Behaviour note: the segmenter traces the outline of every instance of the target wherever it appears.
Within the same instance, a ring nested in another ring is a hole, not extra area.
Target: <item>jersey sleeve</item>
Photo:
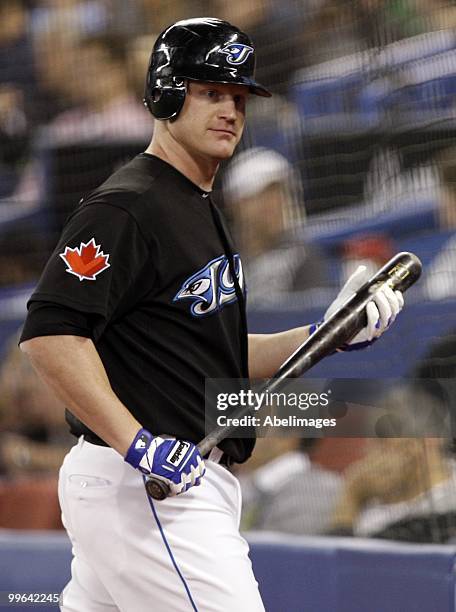
[[[29,306],[27,316],[20,337],[19,344],[35,337],[53,335],[69,335],[92,338],[97,315],[92,315],[75,310],[59,304],[55,304],[46,302],[32,301]]]
[[[63,305],[81,312],[99,315],[106,320],[110,319],[137,282],[149,259],[149,248],[135,218],[127,211],[119,207],[101,203],[95,203],[81,207],[67,222],[56,248],[47,263],[36,289],[29,302],[36,301],[44,301]],[[152,282],[154,273],[152,267],[148,265],[147,276]]]

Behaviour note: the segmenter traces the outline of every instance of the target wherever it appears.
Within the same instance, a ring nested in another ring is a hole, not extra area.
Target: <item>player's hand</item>
[[[169,496],[175,496],[187,491],[190,487],[200,485],[201,479],[205,472],[204,462],[196,446],[190,442],[173,439],[166,439],[159,437],[154,437],[146,429],[141,429],[134,439],[126,456],[125,460],[146,475],[151,475],[160,480],[164,481],[169,487]]]
[[[380,290],[376,292],[372,299],[366,306],[367,325],[349,341],[338,349],[341,350],[356,350],[364,348],[370,345],[386,331],[392,324],[403,307],[404,303],[403,294],[399,291],[394,291],[388,286],[385,283]],[[357,269],[349,278],[340,291],[337,297],[329,307],[324,316],[324,322],[335,312],[355,293],[366,283],[370,276],[367,270],[366,266],[360,265]]]

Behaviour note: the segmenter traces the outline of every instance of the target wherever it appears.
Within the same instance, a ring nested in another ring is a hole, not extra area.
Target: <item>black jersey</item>
[[[140,423],[154,434],[167,434],[197,443],[204,437],[204,387],[206,378],[248,378],[244,300],[238,300],[239,288],[243,283],[242,265],[238,254],[228,252],[232,249],[208,195],[170,165],[156,157],[143,153],[119,170],[83,201],[69,219],[30,301],[56,303],[96,317],[93,339],[115,393]],[[254,441],[227,439],[219,446],[237,461],[244,461],[251,453]],[[87,428],[70,414],[69,423],[74,434],[87,433]],[[234,268],[238,282],[237,291],[230,271]]]

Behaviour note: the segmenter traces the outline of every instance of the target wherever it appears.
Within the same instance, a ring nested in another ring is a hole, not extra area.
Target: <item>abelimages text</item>
[[[223,427],[227,426],[238,427],[275,427],[279,428],[286,427],[294,427],[322,429],[324,427],[335,427],[337,423],[336,418],[304,418],[291,415],[284,417],[267,415],[262,418],[256,416],[250,415],[238,418],[232,418],[225,415],[219,415],[217,418],[217,425]]]

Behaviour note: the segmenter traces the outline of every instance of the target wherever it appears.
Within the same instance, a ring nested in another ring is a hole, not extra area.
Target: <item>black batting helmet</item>
[[[176,118],[182,107],[185,100],[187,79],[200,81],[246,85],[253,94],[268,97],[272,94],[254,80],[255,58],[255,50],[248,36],[230,23],[214,18],[195,18],[177,22],[160,34],[153,48],[148,70],[144,102],[154,117],[162,120]]]

